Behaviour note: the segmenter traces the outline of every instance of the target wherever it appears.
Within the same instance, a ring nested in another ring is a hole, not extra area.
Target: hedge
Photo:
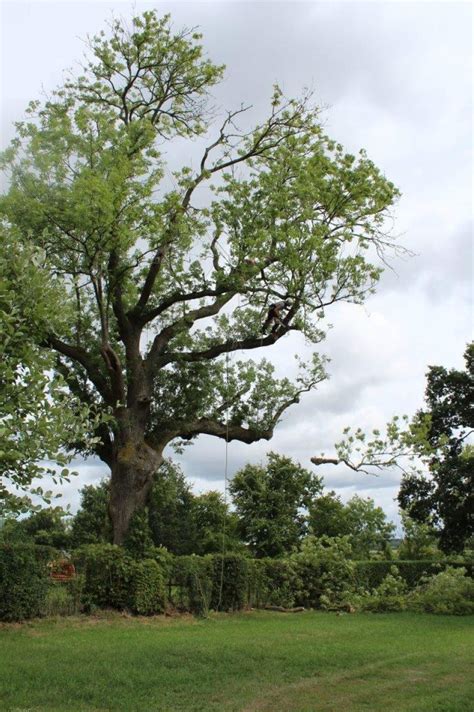
[[[90,610],[94,607],[124,610],[146,615],[164,612],[166,605],[166,587],[164,571],[154,559],[135,560],[124,551],[121,547],[109,544],[95,544],[82,547],[75,551],[73,560],[79,573],[84,576],[84,583],[82,598],[85,610]]]
[[[0,620],[7,621],[20,621],[40,615],[43,609],[48,589],[49,579],[49,574],[46,564],[50,554],[48,547],[38,547],[32,544],[0,544]]]
[[[339,606],[348,597],[374,591],[384,581],[394,565],[409,589],[414,589],[423,577],[437,575],[448,567],[464,567],[472,576],[472,566],[463,561],[433,560],[399,561],[346,561],[344,568],[340,561],[296,554],[286,559],[252,559],[240,554],[196,556],[173,556],[161,549],[151,548],[146,552],[148,558],[136,559],[121,547],[108,544],[93,544],[84,546],[74,551],[73,558],[78,576],[62,590],[51,588],[47,563],[58,556],[52,548],[25,544],[0,544],[0,620],[14,621],[56,612],[90,611],[96,608],[111,608],[144,615],[162,613],[169,605],[179,610],[206,616],[209,610],[234,611],[248,607],[262,608],[268,605],[318,607]]]
[[[410,589],[415,587],[424,576],[430,576],[438,574],[448,566],[461,567],[467,568],[470,575],[472,575],[472,567],[466,567],[465,562],[452,562],[448,560],[430,560],[394,560],[388,561],[380,560],[354,561],[355,569],[355,583],[359,586],[368,590],[376,589],[390,572],[391,567],[396,566],[400,575],[405,581]]]

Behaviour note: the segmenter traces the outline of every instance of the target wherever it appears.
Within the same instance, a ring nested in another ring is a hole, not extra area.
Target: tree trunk
[[[112,464],[111,483],[109,510],[113,532],[113,543],[120,545],[124,542],[133,514],[145,505],[153,480],[153,476],[163,461],[162,453],[155,450],[148,445],[143,438],[133,438],[126,441],[122,446],[118,448],[115,460]]]

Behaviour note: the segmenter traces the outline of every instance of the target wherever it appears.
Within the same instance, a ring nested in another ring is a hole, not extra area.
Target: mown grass
[[[0,627],[0,710],[18,711],[95,711],[224,711],[311,712],[320,710],[338,712],[378,711],[389,712],[471,712],[474,708],[473,619],[415,614],[377,614],[339,615],[309,612],[297,614],[254,612],[244,614],[216,615],[207,620],[154,618],[136,619],[113,615],[107,618],[72,618]]]

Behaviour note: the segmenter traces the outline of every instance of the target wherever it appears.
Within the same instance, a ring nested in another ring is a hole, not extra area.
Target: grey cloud
[[[344,425],[380,426],[395,413],[413,412],[422,402],[427,363],[462,366],[462,351],[471,331],[472,232],[471,171],[472,126],[471,7],[466,3],[228,2],[162,2],[158,10],[171,12],[175,27],[200,25],[206,51],[214,61],[228,64],[225,82],[214,90],[214,104],[231,110],[246,102],[254,105],[247,121],[258,121],[266,114],[273,82],[278,81],[288,95],[299,95],[304,86],[314,87],[316,101],[328,107],[321,117],[329,133],[353,152],[362,147],[404,194],[395,211],[394,233],[420,257],[392,261],[398,276],[386,270],[375,295],[364,308],[340,305],[326,314],[334,326],[319,349],[330,356],[330,380],[286,413],[272,441],[253,445],[229,444],[229,475],[248,462],[263,461],[269,449],[291,456],[310,468],[309,457],[322,450],[329,454]],[[97,3],[3,2],[2,7],[2,142],[13,135],[7,124],[19,118],[27,101],[61,82],[63,69],[76,63],[84,49],[79,37],[99,31],[111,13],[127,16],[157,6],[149,3]],[[203,436],[179,458],[190,481],[222,487],[226,443]],[[329,468],[324,473],[327,485],[347,496],[355,492],[369,492],[397,517],[393,498],[399,485],[393,473],[370,479]],[[274,361],[281,376],[293,373],[292,352],[310,353],[299,340],[290,339],[261,354]],[[86,483],[99,481],[108,468],[90,460],[79,467],[81,475],[66,488],[65,498],[78,503],[77,490]],[[198,154],[182,142],[169,156],[174,163],[192,160]],[[18,52],[18,46],[28,47],[28,54]]]

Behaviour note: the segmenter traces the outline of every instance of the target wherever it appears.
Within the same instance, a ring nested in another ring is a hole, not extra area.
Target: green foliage
[[[341,499],[333,491],[316,497],[310,505],[309,512],[309,528],[311,533],[316,537],[327,536],[332,537],[349,535],[349,527],[346,515],[346,509]]]
[[[73,555],[73,560],[77,570],[85,576],[84,591],[84,603],[86,610],[91,607],[126,609],[129,604],[133,573],[132,568],[132,560],[122,548],[109,544],[91,544],[78,548]]]
[[[43,609],[48,587],[49,578],[43,551],[30,544],[0,544],[0,620],[9,621],[19,621],[40,615]]]
[[[376,507],[372,499],[368,498],[364,499],[356,495],[351,498],[345,506],[337,495],[333,492],[315,498],[310,507],[310,530],[316,536],[349,536],[354,558],[361,559],[368,558],[373,552],[381,552],[386,553],[389,540],[393,533],[395,526],[388,521],[382,508]]]
[[[301,589],[301,583],[294,564],[291,560],[285,559],[264,559],[249,561],[249,604],[253,607],[263,607],[267,605],[273,605],[293,608],[298,591]]]
[[[234,513],[229,512],[229,508],[221,493],[216,491],[210,491],[193,497],[191,501],[191,508],[195,537],[192,547],[192,553],[201,554],[218,554],[224,550],[227,553],[241,551],[245,548],[238,535],[238,519]]]
[[[40,442],[46,457],[60,457],[56,440],[88,453],[91,448],[115,471],[126,466],[119,455],[133,439],[133,451],[148,454],[128,464],[129,489],[118,488],[111,512],[117,512],[116,541],[124,538],[120,507],[123,499],[127,513],[144,504],[135,492],[147,490],[165,446],[205,434],[249,443],[270,438],[284,411],[325,378],[324,359],[315,353],[293,378],[278,378],[270,362],[246,360],[226,367],[222,355],[269,346],[298,330],[315,345],[325,337],[325,310],[338,302],[361,303],[374,289],[382,269],[371,260],[391,246],[384,222],[399,193],[362,150],[356,157],[325,135],[310,94],[287,100],[277,86],[272,90],[267,117],[251,129],[238,127],[241,110],[228,112],[214,127],[209,94],[224,72],[204,56],[198,32],[173,30],[170,18],[151,11],[132,18],[130,28],[124,20],[112,21],[109,32],[89,38],[83,70],[41,102],[31,102],[25,121],[17,124],[17,135],[0,162],[9,173],[8,190],[0,202],[0,213],[8,222],[7,238],[12,246],[24,239],[26,258],[41,247],[43,283],[62,297],[41,300],[51,311],[39,320],[42,333],[33,332],[34,342],[66,392],[50,400],[60,423],[72,413],[87,413],[89,439],[64,427],[52,432],[49,417],[38,420],[48,437],[35,438],[29,429],[19,456],[12,445],[8,458],[16,464],[9,477],[28,487]],[[166,160],[183,141],[210,133],[199,159],[174,171],[171,182]],[[283,553],[301,534],[288,520],[278,535],[279,523],[258,555]],[[270,300],[288,298],[291,305],[281,325],[264,336],[260,333]],[[50,402],[38,384],[33,402],[45,409]],[[10,407],[8,428],[13,432],[16,411]],[[211,199],[206,203],[195,197],[200,187]],[[72,398],[76,408],[63,407]]]
[[[224,555],[216,555],[212,556],[212,571],[213,583],[212,590],[211,607],[216,610],[227,611],[239,610],[245,607],[247,600],[248,578],[248,558],[242,555],[236,554],[228,554]]]
[[[348,537],[322,537],[318,539],[309,535],[303,542],[300,550],[290,557],[295,566],[301,582],[301,589],[298,593],[297,597],[299,604],[309,607],[322,607],[326,609],[336,609],[346,606],[350,594],[354,591],[355,583],[355,563],[352,559],[352,548]]]
[[[314,496],[321,490],[321,479],[288,458],[271,452],[265,466],[247,465],[234,476],[229,487],[238,518],[238,527],[242,537],[257,557],[272,557],[286,555],[299,544],[307,529],[307,519],[306,510]]]
[[[378,586],[369,593],[359,599],[359,604],[362,609],[376,612],[397,611],[403,610],[407,607],[405,595],[407,591],[407,585],[404,579],[400,576],[396,566],[392,566],[389,572]]]
[[[225,555],[218,555],[174,557],[171,576],[172,602],[180,609],[190,611],[199,615],[207,616],[210,610],[222,610],[229,611],[242,609],[247,603],[247,599],[249,572],[249,560],[241,554],[229,554]]]
[[[149,559],[144,560],[133,563],[133,582],[129,605],[132,612],[143,615],[151,615],[164,612],[167,598],[165,579],[163,570],[155,560]]]
[[[153,546],[153,542],[149,525],[148,510],[145,508],[135,512],[131,519],[129,528],[123,544],[127,552],[134,558],[143,558],[147,555],[147,551]]]
[[[408,597],[410,607],[416,610],[432,613],[444,614],[467,615],[474,613],[474,582],[472,578],[466,575],[466,569],[459,567],[447,567],[445,570],[434,576],[428,577],[421,581],[419,585]]]
[[[150,546],[164,547],[176,555],[219,553],[224,548],[228,552],[244,548],[237,535],[236,515],[230,512],[220,493],[213,491],[194,496],[179,467],[167,459],[155,474],[146,507],[134,514],[124,545],[131,556],[140,557],[148,556]],[[97,485],[85,486],[81,492],[81,506],[72,521],[70,540],[73,548],[89,543],[110,542],[112,534],[107,509],[110,485],[105,481]]]
[[[409,560],[434,558],[438,558],[442,555],[437,546],[437,533],[433,526],[428,523],[420,522],[413,519],[402,511],[401,515],[404,532],[404,537],[397,551],[398,558]]]
[[[64,519],[64,512],[58,508],[45,508],[31,514],[26,518],[15,522],[16,526],[25,539],[31,541],[36,544],[52,547],[56,549],[68,549],[70,542],[68,527]]]
[[[121,610],[127,609],[133,612],[147,615],[163,612],[166,602],[166,589],[163,571],[156,560],[148,559],[137,561],[132,558],[120,547],[109,544],[86,545],[74,552],[74,558],[78,571],[84,575],[83,603],[86,610],[96,606],[100,608],[115,608]]]
[[[155,545],[165,547],[171,552],[178,555],[185,555],[193,553],[203,553],[195,551],[194,547],[199,534],[196,529],[193,514],[194,495],[180,468],[169,460],[166,460],[155,475],[148,501],[148,513],[152,539]]]
[[[104,481],[97,485],[87,485],[80,490],[81,498],[81,503],[78,511],[72,520],[70,538],[72,547],[76,548],[86,544],[99,543],[110,543],[112,536],[111,526],[107,511],[107,506],[109,494],[109,486],[108,482]]]
[[[67,582],[51,582],[48,589],[41,611],[42,615],[47,616],[61,616],[74,615],[80,613],[83,608],[83,590],[85,581],[83,576],[77,574],[73,579]]]
[[[211,603],[213,592],[213,577],[214,569],[212,557],[201,557],[193,555],[189,556],[174,557],[171,578],[171,601],[178,609],[192,612],[198,615],[207,616],[211,607]]]
[[[87,428],[96,421],[88,407],[67,391],[67,385],[60,373],[52,374],[55,363],[54,356],[40,348],[49,330],[62,330],[67,322],[68,309],[64,305],[66,290],[59,278],[51,273],[51,265],[44,251],[28,242],[22,234],[0,218],[0,469],[3,479],[0,483],[0,513],[29,511],[34,507],[28,494],[35,494],[49,504],[53,496],[52,491],[44,492],[40,486],[31,489],[32,481],[47,473],[51,475],[55,484],[63,482],[70,474],[66,466],[70,459],[63,450],[63,446],[85,438],[89,445],[93,445],[93,437],[86,438]],[[50,465],[39,462],[50,461]]]
[[[424,442],[418,445],[418,449],[424,448],[428,456],[429,478],[421,473],[406,474],[402,482],[398,499],[401,507],[414,519],[422,523],[433,524],[439,527],[439,547],[446,552],[460,552],[474,532],[474,521],[472,517],[474,506],[474,448],[465,441],[474,426],[474,342],[467,346],[465,353],[466,370],[448,369],[438,366],[431,366],[428,372],[425,396],[427,407],[425,411],[421,410],[415,416],[414,423],[426,421],[428,426]]]

